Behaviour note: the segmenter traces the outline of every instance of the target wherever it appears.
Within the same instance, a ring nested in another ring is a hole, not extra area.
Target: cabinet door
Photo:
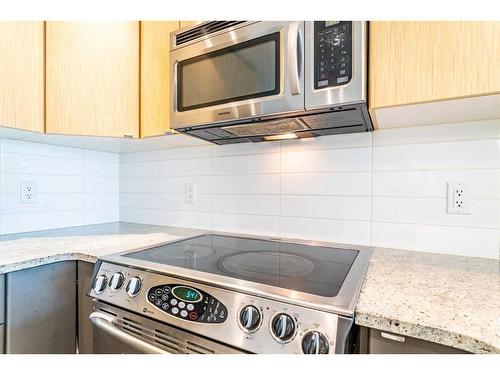
[[[46,29],[46,128],[48,133],[83,135],[112,136],[120,137],[127,136],[139,137],[139,22],[47,22]]]
[[[6,322],[5,331],[6,353],[39,354],[76,353],[76,262],[72,261],[51,264],[14,272],[7,274],[6,285]]]
[[[40,132],[44,132],[44,22],[0,22],[0,126],[6,126]]]
[[[180,24],[180,28],[181,28],[193,25],[197,23],[198,22],[200,21],[188,21],[184,20],[183,22],[181,19]]]
[[[145,137],[162,135],[169,131],[170,127],[170,63],[169,59],[171,43],[170,32],[177,30],[179,27],[179,21],[143,21],[141,24],[141,96],[140,131],[141,137]]]
[[[500,22],[480,22],[460,21],[421,22],[396,21],[398,22],[370,22],[369,69],[369,100],[371,109],[384,107],[426,102],[496,93],[500,93]]]
[[[4,274],[0,274],[0,325],[4,323],[5,323],[5,314],[4,316],[5,310],[5,276]]]
[[[78,282],[78,348],[80,354],[93,354],[93,326],[89,319],[89,317],[92,312],[92,299],[86,295],[86,290],[91,287],[94,264],[86,262],[79,261],[77,266]]]

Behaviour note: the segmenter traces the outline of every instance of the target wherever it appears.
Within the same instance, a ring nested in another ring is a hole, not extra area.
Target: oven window
[[[178,63],[177,109],[179,112],[236,101],[278,94],[280,90],[279,81],[280,74],[279,53],[279,41],[280,33],[276,32],[262,37],[251,40],[197,57],[182,61]]]

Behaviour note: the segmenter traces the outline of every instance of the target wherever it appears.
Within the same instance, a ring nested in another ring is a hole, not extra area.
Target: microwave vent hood
[[[220,124],[180,128],[178,131],[219,145],[236,143],[259,142],[292,138],[285,136],[293,134],[293,138],[309,138],[318,136],[373,131],[373,127],[365,105],[352,105],[324,112],[307,114],[295,117],[272,119],[254,119],[246,123]],[[274,137],[281,135],[285,137]]]

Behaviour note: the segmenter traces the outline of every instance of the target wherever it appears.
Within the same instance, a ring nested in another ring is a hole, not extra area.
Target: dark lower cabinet
[[[438,344],[431,342],[410,337],[365,327],[360,327],[360,353],[363,354],[464,354],[469,353],[458,349]]]
[[[6,313],[5,336],[5,353],[20,353],[33,354],[40,353],[49,354],[76,353],[77,309],[77,292],[76,283],[77,261],[65,261],[9,273],[6,276]]]
[[[92,312],[92,299],[86,295],[86,290],[91,286],[94,264],[82,261],[79,261],[77,270],[78,280],[78,285],[77,289],[78,297],[78,353],[85,354],[93,354],[93,326],[89,319],[89,317]]]
[[[0,275],[0,354],[4,354],[5,352],[4,342],[5,342],[4,332],[5,314],[5,275],[1,274]]]
[[[4,344],[4,339],[5,341],[4,334],[4,325],[2,324],[0,324],[0,354],[4,354],[5,353]]]

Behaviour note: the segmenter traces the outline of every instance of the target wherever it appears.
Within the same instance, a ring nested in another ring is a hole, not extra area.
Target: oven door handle
[[[159,348],[129,334],[121,330],[114,326],[115,321],[113,317],[107,314],[100,312],[93,312],[89,317],[92,323],[98,328],[112,336],[112,337],[129,346],[143,353],[150,354],[169,354],[169,353]]]
[[[298,20],[290,23],[288,34],[288,78],[290,85],[290,90],[292,95],[299,95],[301,91],[300,85],[302,68],[303,53],[304,45],[303,47],[304,39],[301,24]]]

